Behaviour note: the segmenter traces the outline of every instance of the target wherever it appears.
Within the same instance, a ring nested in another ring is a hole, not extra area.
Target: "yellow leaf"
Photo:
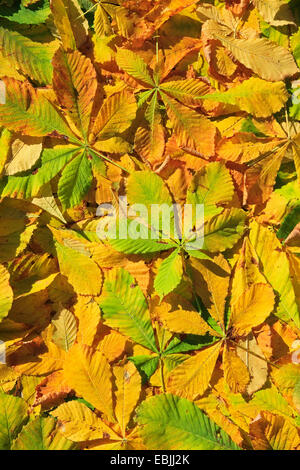
[[[114,366],[113,372],[116,379],[116,387],[115,396],[116,400],[115,409],[115,414],[121,429],[123,437],[125,437],[127,427],[140,396],[141,390],[141,377],[133,363],[129,362],[123,366]]]
[[[223,353],[223,362],[224,374],[226,382],[233,393],[241,393],[245,392],[246,388],[250,381],[250,376],[247,368],[243,361],[238,357],[234,351],[229,349],[230,348],[225,347]]]
[[[192,278],[197,292],[205,306],[208,310],[210,314],[224,330],[224,317],[225,301],[228,294],[230,275],[230,267],[226,259],[220,254],[214,257],[212,261],[206,260],[199,260],[191,257],[190,263],[192,268]]]
[[[254,284],[265,284],[266,280],[259,268],[259,261],[257,256],[252,246],[249,241],[248,237],[245,237],[235,269],[232,286],[232,304],[249,288]]]
[[[167,386],[168,392],[173,393],[185,398],[194,399],[204,393],[208,387],[216,362],[218,358],[222,342],[220,341],[214,345],[203,350],[197,353],[172,370],[169,376]]]
[[[76,320],[73,314],[68,310],[63,308],[58,311],[56,315],[53,317],[52,322],[55,328],[52,337],[53,342],[58,346],[67,351],[71,348],[76,338],[77,330]]]
[[[268,364],[265,359],[264,355],[256,341],[256,339],[252,333],[244,340],[240,340],[236,343],[244,349],[237,347],[236,351],[238,355],[242,360],[247,367],[249,371],[251,379],[247,387],[248,396],[259,390],[264,386],[267,380],[268,376]]]
[[[130,125],[136,114],[137,106],[134,96],[126,92],[122,92],[115,95],[108,97],[104,102],[95,120],[90,137],[90,141],[92,144],[97,140],[104,140],[116,136],[116,132],[120,134],[126,130]]]
[[[255,450],[299,450],[300,446],[300,437],[297,428],[281,416],[276,415],[269,412],[263,412],[260,417],[252,422],[250,425],[250,434],[253,446]]]
[[[66,276],[69,282],[78,294],[96,296],[100,294],[102,285],[102,273],[99,267],[93,260],[81,253],[59,243],[56,243],[56,249],[61,273]],[[88,271],[89,275],[85,276]]]
[[[32,168],[39,158],[42,150],[42,138],[35,137],[20,136],[14,140],[11,146],[11,158],[9,162],[5,165],[5,171],[6,175],[13,175],[21,172],[26,171]]]
[[[267,0],[269,1],[261,0],[254,0],[253,2],[260,14],[266,22],[272,25],[277,27],[292,24],[290,25],[295,25],[295,20],[291,8],[285,0]]]
[[[68,351],[64,366],[64,373],[68,384],[75,390],[78,395],[82,397],[114,421],[113,405],[112,398],[112,371],[106,358],[102,353],[84,345],[76,344]]]
[[[300,327],[300,318],[290,274],[289,262],[280,242],[277,238],[275,233],[271,231],[266,227],[253,221],[251,227],[249,239],[256,252],[263,273],[267,280],[279,297],[276,309],[276,315],[281,319],[285,321],[293,320],[296,326]]]
[[[242,336],[247,335],[254,327],[259,325],[264,322],[266,318],[270,315],[274,307],[275,298],[273,290],[271,286],[267,284],[252,284],[237,300],[232,306],[232,310],[230,320],[230,325],[233,326],[237,335]]]
[[[195,311],[181,310],[176,310],[169,312],[161,313],[160,317],[167,329],[171,331],[176,333],[187,334],[204,335],[208,332],[214,335],[216,334],[203,319],[199,313]]]
[[[16,371],[19,373],[29,375],[40,376],[48,374],[63,368],[65,357],[65,351],[57,347],[54,343],[48,342],[47,346],[48,350],[47,352],[38,356],[26,355],[22,355],[20,363],[15,366]]]
[[[208,20],[202,28],[203,35],[204,33],[210,38],[219,40],[226,48],[230,50],[234,57],[236,59],[244,65],[252,70],[263,79],[273,81],[283,80],[288,77],[292,77],[299,72],[292,55],[288,50],[265,38],[251,38],[243,39],[231,37],[227,34],[232,32],[226,26],[222,26],[213,20]]]
[[[53,87],[61,106],[65,109],[75,125],[82,135],[86,136],[89,128],[90,118],[95,98],[97,87],[97,81],[96,72],[90,60],[78,51],[68,52],[64,52],[61,47],[56,53],[53,59],[53,66],[54,70],[53,81]]]
[[[54,21],[64,46],[65,50],[74,50],[81,47],[86,42],[89,28],[88,23],[81,9],[77,0],[52,0],[51,5]]]
[[[217,130],[214,124],[202,115],[178,102],[164,93],[162,97],[176,137],[177,143],[179,147],[185,147],[197,151],[207,157],[213,155],[215,151],[215,141]]]
[[[120,437],[112,430],[93,412],[85,405],[77,401],[70,401],[61,405],[53,411],[52,410],[51,415],[57,418],[59,423],[59,430],[63,433],[66,438],[76,442],[98,439],[102,439],[104,434],[110,434],[112,438],[120,439]]]

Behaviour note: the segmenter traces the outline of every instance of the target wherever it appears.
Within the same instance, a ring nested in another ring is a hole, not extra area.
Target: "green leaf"
[[[128,254],[140,254],[157,253],[161,251],[165,251],[178,246],[177,244],[165,239],[151,239],[151,231],[148,227],[146,222],[143,217],[143,221],[131,220],[122,218],[121,220],[117,220],[115,225],[116,231],[115,238],[109,238],[110,245],[116,250]],[[142,236],[138,239],[136,235]]]
[[[155,339],[147,304],[142,291],[132,276],[127,271],[122,268],[113,270],[108,273],[107,278],[104,284],[104,290],[100,304],[103,314],[103,318],[106,324],[112,328],[116,329],[136,342],[157,353],[157,348],[155,343]]]
[[[292,282],[289,262],[287,255],[282,246],[275,233],[267,227],[253,221],[250,226],[250,234],[249,239],[257,255],[259,261],[260,269],[266,279],[271,285],[278,297],[275,313],[277,317],[286,322],[292,319],[299,329],[300,325],[300,317]]]
[[[13,440],[16,438],[22,427],[27,420],[28,417],[27,412],[27,406],[24,400],[20,398],[5,394],[2,392],[0,392],[0,450],[10,450],[12,445]]]
[[[180,253],[180,248],[172,252],[168,257],[163,260],[158,269],[158,271],[154,281],[154,287],[156,291],[159,295],[161,299],[168,294],[174,290],[179,284],[182,278],[183,272],[183,268],[182,259]]]
[[[300,220],[300,204],[296,205],[284,219],[280,226],[279,230],[277,232],[277,238],[281,239],[285,239],[292,231],[299,222]]]
[[[76,450],[77,444],[65,438],[56,428],[56,420],[50,417],[46,418],[38,417],[34,421],[30,421],[26,426],[24,426],[21,432],[13,444],[12,450]]]
[[[142,378],[143,384],[147,383],[150,379],[151,377],[157,369],[159,364],[159,357],[157,356],[142,355],[140,356],[133,356],[128,358],[129,361],[133,362],[140,374]]]
[[[157,241],[149,239],[137,239],[138,240],[129,239],[123,240],[119,239],[113,240],[111,238],[110,243],[113,248],[118,251],[127,254],[144,254],[157,253],[161,251],[165,251],[175,247],[177,245],[162,241]],[[151,234],[149,233],[149,238]]]
[[[0,50],[4,58],[9,58],[10,61],[13,67],[20,70],[26,75],[35,80],[41,84],[50,84],[52,79],[52,67],[51,65],[52,53],[50,48],[42,44],[32,41],[26,37],[15,31],[11,31],[0,27]]]
[[[284,82],[276,82],[272,83],[268,81],[253,77],[224,92],[218,92],[202,96],[205,99],[235,105],[240,109],[260,118],[264,118],[270,116],[279,111],[284,105],[288,98],[288,94]]]
[[[191,351],[198,350],[213,344],[217,341],[219,341],[219,338],[213,338],[208,332],[205,336],[193,335],[186,335],[183,340],[176,336],[171,340],[167,347],[163,352],[163,356],[165,355],[181,353]]]
[[[233,247],[241,237],[245,229],[245,223],[246,215],[244,211],[240,209],[225,209],[222,214],[213,217],[204,224],[204,242],[203,249],[212,252],[224,251]]]
[[[0,16],[5,18],[10,21],[15,23],[31,25],[44,23],[49,16],[51,12],[49,4],[49,0],[44,0],[41,5],[41,1],[35,9],[25,8],[22,4],[19,9],[11,7],[10,8],[2,6],[0,9]]]
[[[75,156],[78,151],[78,147],[68,146],[58,146],[51,149],[44,149],[39,165],[41,166],[31,171],[29,175],[19,176],[11,176],[7,178],[3,178],[1,182],[0,189],[3,198],[4,197],[8,196],[22,199],[29,199],[38,195],[39,192],[43,185],[47,183],[57,175],[66,164],[69,161]]]
[[[205,166],[198,172],[195,175],[188,189],[186,203],[195,205],[200,204],[204,204],[204,213],[206,219],[221,212],[223,208],[217,207],[221,204],[226,204],[232,200],[234,192],[234,187],[230,173],[224,165],[219,162],[212,162]]]
[[[149,171],[136,171],[138,172],[131,173],[127,181],[127,196],[129,204],[144,204],[148,209],[153,204],[166,204],[170,206],[173,204],[172,199],[167,187],[161,177],[154,173]]]
[[[211,420],[193,403],[185,399],[169,394],[159,395],[146,399],[140,406],[137,411],[137,420],[140,427],[141,436],[147,448],[153,450],[237,450],[239,448],[224,431],[220,428]]]
[[[73,207],[80,203],[83,198],[89,189],[91,185],[93,177],[90,160],[88,159],[85,151],[82,151],[69,163],[67,165],[64,169],[58,185],[58,196],[62,204],[64,210],[68,208]]]
[[[117,63],[119,68],[123,70],[136,79],[145,83],[149,86],[154,87],[155,84],[151,76],[147,65],[141,57],[137,54],[130,50],[124,49],[119,49],[117,53]]]

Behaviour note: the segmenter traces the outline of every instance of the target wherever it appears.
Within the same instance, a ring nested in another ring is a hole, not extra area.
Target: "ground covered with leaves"
[[[218,0],[205,2],[190,0],[0,0],[0,351],[0,448],[17,450],[126,449],[265,449],[300,450],[300,185],[300,6],[298,0]],[[95,230],[101,218],[96,214],[98,205],[108,202],[118,209],[119,196],[127,197],[128,204],[205,204],[204,246],[192,251],[185,239],[122,239],[100,240]]]

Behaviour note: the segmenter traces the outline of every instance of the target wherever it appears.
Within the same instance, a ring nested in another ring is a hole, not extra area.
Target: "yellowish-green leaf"
[[[259,78],[251,77],[251,78],[224,92],[218,92],[206,95],[203,97],[204,99],[236,105],[240,109],[249,113],[258,118],[265,118],[272,115],[280,110],[284,105],[288,99],[289,95],[283,82],[277,82],[271,83],[265,80]]]

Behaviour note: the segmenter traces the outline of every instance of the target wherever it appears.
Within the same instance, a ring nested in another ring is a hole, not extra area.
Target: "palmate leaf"
[[[6,394],[1,391],[0,394],[0,446],[1,450],[10,450],[12,446],[14,440],[28,419],[27,410],[27,406],[26,402],[22,399],[11,395]]]
[[[142,403],[138,409],[137,414],[137,418],[138,422],[141,427],[141,436],[148,449],[157,450],[237,450],[238,446],[233,442],[229,436],[212,421],[193,403],[183,398],[180,398],[170,394],[166,394],[149,398]]]
[[[108,273],[106,280],[104,284],[104,289],[100,303],[103,318],[106,324],[113,328],[117,329],[122,333],[131,338],[136,342],[157,353],[157,351],[154,334],[149,313],[147,304],[142,291],[133,278],[128,272],[123,269],[114,269]]]
[[[212,93],[202,97],[207,100],[217,101],[230,104],[235,105],[240,109],[249,113],[258,118],[264,118],[272,115],[280,110],[288,99],[288,93],[283,82],[277,82],[271,83],[265,80],[253,77],[240,84],[222,93],[218,92]]]
[[[29,422],[22,430],[15,441],[13,443],[12,450],[76,450],[77,445],[71,441],[66,439],[58,430],[56,427],[56,420],[50,417],[46,418],[38,417],[34,420]]]
[[[41,84],[47,84],[51,83],[52,77],[52,70],[51,61],[53,52],[49,46],[34,42],[17,32],[0,27],[0,46],[1,54],[4,58],[8,58],[12,66],[20,70],[25,75]]]

